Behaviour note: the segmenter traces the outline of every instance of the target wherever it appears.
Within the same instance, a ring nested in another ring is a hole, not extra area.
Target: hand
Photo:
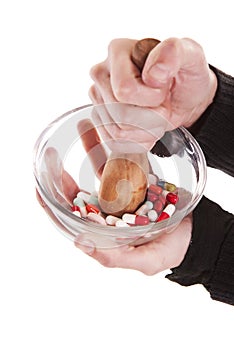
[[[52,147],[48,147],[45,151],[45,169],[41,176],[43,180],[43,185],[46,189],[46,190],[55,201],[66,207],[72,206],[73,200],[81,189],[80,188],[72,177],[64,168],[62,160],[60,159],[58,151]],[[79,134],[85,150],[89,157],[97,177],[101,176],[103,168],[107,159],[107,156],[96,129],[89,119],[84,119],[79,122],[77,126],[77,130]],[[56,216],[51,207],[46,204],[38,190],[36,190],[36,196],[39,203],[58,228],[66,233],[72,235]]]
[[[95,259],[104,266],[112,268],[117,267],[137,270],[147,275],[151,275],[179,266],[183,260],[188,248],[191,239],[192,223],[192,216],[190,215],[185,218],[173,232],[169,233],[164,233],[154,240],[143,245],[135,247],[127,245],[118,248],[108,249],[96,249],[92,242],[87,242],[84,237],[80,236],[79,235],[75,241],[75,245],[85,253]]]
[[[94,81],[94,85],[90,88],[90,98],[94,104],[99,104],[115,102],[119,102],[133,104],[139,106],[148,107],[156,113],[165,119],[167,123],[163,125],[165,131],[169,130],[182,126],[189,127],[199,118],[213,100],[217,87],[217,80],[215,75],[209,68],[203,51],[200,45],[191,39],[181,39],[171,38],[162,42],[153,49],[148,56],[141,74],[137,67],[131,62],[131,53],[137,40],[123,39],[115,39],[109,44],[108,56],[105,61],[95,66],[91,69],[91,76]],[[101,121],[105,128],[105,132],[110,135],[113,139],[124,140],[126,137],[126,130],[130,139],[136,138],[136,142],[143,142],[148,145],[148,150],[152,145],[151,140],[147,143],[149,136],[152,136],[152,129],[158,128],[158,121],[155,117],[155,123],[151,120],[149,126],[146,122],[146,118],[141,118],[137,124],[146,131],[139,136],[134,126],[132,129],[126,127],[127,122],[123,113],[122,121],[119,117],[117,125],[110,124],[111,119],[107,116],[101,116]]]
[[[153,241],[141,246],[135,247],[126,245],[119,248],[108,249],[98,249],[89,241],[88,247],[85,235],[79,235],[75,240],[75,245],[83,251],[91,256],[105,266],[112,267],[119,267],[139,270],[147,275],[151,275],[157,273],[166,269],[178,266],[182,261],[188,248],[191,237],[192,223],[191,215],[183,220],[179,226],[171,233],[167,233],[163,234]],[[59,158],[58,153],[55,148],[48,148],[46,152],[46,170],[44,175],[45,179],[44,183],[47,184],[47,189],[62,205],[65,201],[69,206],[79,190],[79,187],[74,180],[64,168],[62,162]],[[92,150],[97,150],[98,153],[104,160],[106,156],[96,130],[89,120],[85,120],[78,124],[78,129],[85,149],[89,156],[95,170],[100,177],[102,170],[96,160],[97,156]],[[37,191],[37,199],[41,205],[59,229],[70,234],[67,228],[62,225],[62,224],[43,200]]]

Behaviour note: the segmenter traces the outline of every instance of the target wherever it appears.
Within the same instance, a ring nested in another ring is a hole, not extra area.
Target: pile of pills
[[[135,213],[124,213],[121,218],[111,215],[107,215],[101,211],[98,200],[98,192],[89,193],[81,191],[76,196],[73,201],[73,205],[71,208],[72,212],[79,217],[99,224],[119,227],[138,226],[138,225],[143,226],[154,222],[158,222],[170,218],[174,213],[176,209],[176,204],[179,200],[178,196],[177,187],[173,184],[163,180],[159,180],[157,176],[153,174],[149,174],[149,183],[146,195],[145,202],[137,209]]]

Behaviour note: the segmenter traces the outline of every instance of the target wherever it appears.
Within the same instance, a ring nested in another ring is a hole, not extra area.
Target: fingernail
[[[167,68],[164,64],[156,63],[158,64],[153,65],[148,72],[148,73],[152,79],[156,80],[160,82],[166,82],[168,80],[169,76],[169,72],[168,67]]]
[[[77,236],[74,241],[75,246],[81,250],[86,254],[88,255],[92,255],[95,249],[95,245],[93,241],[86,239],[83,238],[79,236]]]

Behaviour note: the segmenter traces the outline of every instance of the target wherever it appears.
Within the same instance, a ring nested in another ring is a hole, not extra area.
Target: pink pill
[[[157,213],[159,213],[163,210],[163,206],[164,206],[162,202],[163,201],[158,200],[154,202],[154,211],[155,209]]]
[[[149,222],[149,217],[145,216],[137,215],[135,221],[135,225],[145,225],[149,224],[150,220]]]
[[[163,190],[162,187],[155,185],[151,184],[148,189],[149,192],[152,192],[156,194],[156,195],[160,195],[161,194]]]
[[[147,195],[147,200],[153,202],[154,202],[158,199],[158,195],[156,195],[156,194],[152,192],[148,192]]]

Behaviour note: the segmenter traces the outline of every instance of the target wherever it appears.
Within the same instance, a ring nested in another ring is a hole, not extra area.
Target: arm
[[[167,276],[167,278],[182,285],[186,286],[199,283],[203,284],[210,294],[213,299],[234,305],[234,216],[221,208],[216,204],[206,198],[203,198],[193,213],[193,222],[192,239],[184,260],[180,266],[172,270],[172,274]],[[231,77],[216,69],[211,67],[218,79],[218,88],[213,102],[208,108],[200,119],[192,126],[191,131],[199,142],[206,156],[208,165],[221,170],[234,177],[234,118],[233,114],[234,108],[234,78]]]
[[[233,92],[232,83],[226,75],[208,66],[202,48],[196,43],[189,39],[177,39],[173,38],[167,40],[155,48],[148,57],[141,76],[131,61],[130,54],[135,41],[129,40],[115,40],[110,45],[107,59],[93,68],[91,72],[94,84],[90,91],[90,96],[94,104],[120,101],[150,107],[161,114],[169,122],[165,131],[182,125],[189,128],[200,143],[204,151],[209,165],[223,170],[232,175],[233,155],[229,155],[233,144],[233,137],[228,125],[232,116],[231,109]],[[117,249],[103,251],[91,246],[86,252],[105,266],[136,269],[150,275],[171,268],[173,272],[168,278],[184,285],[202,283],[210,292],[213,298],[233,304],[233,286],[228,283],[229,278],[233,280],[233,276],[230,271],[233,266],[233,254],[232,250],[233,234],[233,216],[223,211],[220,207],[204,198],[194,212],[193,225],[190,217],[185,219],[172,235],[163,235],[154,241],[139,247],[131,247],[125,246]],[[223,275],[222,268],[230,274],[224,282],[219,280]],[[76,246],[85,251],[82,241],[77,241]],[[108,130],[111,135],[115,139],[115,130]],[[116,136],[121,137],[121,129]],[[219,81],[218,91],[217,86],[217,76]],[[221,265],[226,258],[226,265]],[[189,244],[192,232],[192,243]],[[144,138],[147,142],[147,132]],[[202,260],[206,255],[208,260]],[[103,119],[103,125],[107,125]],[[133,131],[133,137],[137,134]],[[203,247],[202,256],[200,251]]]
[[[193,226],[191,243],[183,261],[178,267],[172,270],[172,274],[165,276],[170,280],[185,286],[196,284],[203,284],[206,289],[210,292],[211,298],[234,305],[234,215],[224,211],[220,206],[204,197],[193,213]]]
[[[234,176],[234,78],[213,67],[211,67],[218,80],[218,86],[214,100],[201,117],[190,129],[191,133],[195,136],[202,148],[206,158],[208,166],[216,168],[223,171],[232,176]]]

